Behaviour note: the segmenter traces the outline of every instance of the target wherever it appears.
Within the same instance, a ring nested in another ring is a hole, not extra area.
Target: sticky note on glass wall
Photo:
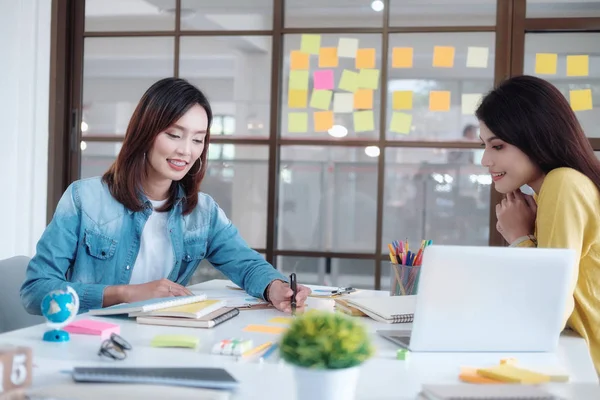
[[[434,46],[433,63],[432,62],[433,67],[452,68],[454,64],[455,48],[450,46]]]
[[[567,67],[567,76],[589,76],[589,55],[570,55],[566,57]]]
[[[358,49],[356,55],[355,65],[357,69],[361,69],[366,68],[368,69],[375,68],[376,62],[376,50],[373,48],[367,48],[363,49]]]
[[[356,56],[359,44],[359,40],[354,38],[340,38],[338,42],[338,57],[349,58],[355,58]]]
[[[354,112],[353,118],[354,126],[354,131],[359,132],[374,131],[374,116],[373,111],[369,110],[370,111],[358,111]]]
[[[376,90],[378,88],[379,80],[379,69],[361,69],[358,75],[358,87],[363,88]]]
[[[467,115],[474,115],[476,110],[480,103],[482,99],[483,95],[481,94],[474,94],[464,93],[461,97],[461,106],[462,114]]]
[[[306,90],[308,89],[309,79],[309,71],[297,70],[291,70],[289,76],[289,90],[293,89]]]
[[[390,124],[390,131],[393,132],[403,134],[409,134],[411,130],[412,124],[412,115],[407,113],[399,112],[393,112],[392,117]]]
[[[313,113],[314,127],[315,132],[325,132],[332,128],[334,120],[334,115],[332,111],[318,111]]]
[[[318,55],[320,47],[321,41],[321,35],[313,34],[303,34],[301,37],[301,51],[310,54]]]
[[[450,91],[430,91],[429,104],[429,109],[432,111],[450,111],[450,101],[451,95]]]
[[[331,102],[332,96],[332,91],[328,90],[313,90],[310,103],[310,107],[323,110],[328,110]]]
[[[409,110],[413,108],[413,91],[393,91],[393,100],[392,104],[394,110]]]
[[[369,89],[358,89],[354,94],[354,109],[373,109],[373,90]]]
[[[545,75],[552,75],[556,74],[557,70],[557,54],[549,53],[536,53],[535,72],[536,74]]]
[[[351,92],[355,92],[358,88],[358,73],[350,70],[343,70],[338,87],[339,89]]]
[[[466,66],[469,68],[487,68],[488,64],[489,53],[489,49],[486,47],[468,47],[467,52],[467,57]]]
[[[288,115],[288,132],[293,133],[306,133],[308,129],[308,114],[305,112],[289,112]]]
[[[570,102],[571,106],[574,111],[583,111],[592,109],[592,93],[591,89],[580,89],[578,90],[570,90],[569,94],[570,96]]]
[[[334,68],[338,66],[339,62],[337,52],[337,48],[333,47],[329,47],[325,48],[321,48],[319,52],[319,60],[318,64],[319,68]]]
[[[290,57],[290,69],[295,70],[308,70],[310,62],[310,54],[295,50],[291,52]]]
[[[392,51],[392,68],[413,68],[413,48],[407,47],[394,47]]]
[[[354,93],[345,93],[340,92],[334,93],[333,100],[333,111],[336,113],[350,113],[353,111],[354,97]]]
[[[307,108],[308,90],[302,90],[292,89],[288,91],[288,108]]]
[[[320,70],[314,72],[313,79],[314,89],[334,89],[334,75],[333,70]]]

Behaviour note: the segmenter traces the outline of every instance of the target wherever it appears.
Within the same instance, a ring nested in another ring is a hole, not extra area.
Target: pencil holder
[[[418,284],[421,268],[421,266],[410,266],[392,263],[390,263],[391,270],[390,279],[390,296],[409,295],[417,295]]]

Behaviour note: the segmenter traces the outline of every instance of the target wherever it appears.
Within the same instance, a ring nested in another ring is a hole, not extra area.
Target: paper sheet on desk
[[[226,289],[224,292],[223,290],[212,292],[208,291],[204,292],[207,296],[208,299],[212,299],[225,300],[227,303],[226,307],[246,308],[259,307],[265,307],[271,305],[265,301],[261,299],[257,298],[251,296],[245,292],[240,290],[236,290]]]

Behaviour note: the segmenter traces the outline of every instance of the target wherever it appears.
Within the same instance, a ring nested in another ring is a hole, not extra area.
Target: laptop
[[[569,292],[575,266],[577,261],[575,251],[568,249],[554,249],[431,245],[424,253],[413,322],[412,331],[378,330],[378,334],[413,352],[550,352],[556,351],[563,326]]]

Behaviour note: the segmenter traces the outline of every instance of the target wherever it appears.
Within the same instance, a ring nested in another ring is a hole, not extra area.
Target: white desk
[[[256,344],[279,339],[272,335],[242,332],[243,328],[250,323],[267,324],[269,319],[283,314],[273,309],[269,310],[242,311],[239,316],[212,329],[199,329],[138,325],[132,320],[118,320],[121,326],[121,335],[132,344],[133,348],[125,361],[106,360],[97,356],[100,340],[97,336],[71,335],[71,342],[56,344],[43,342],[41,338],[47,326],[40,325],[0,335],[0,344],[26,345],[33,349],[34,361],[34,388],[49,384],[70,383],[70,375],[59,372],[77,366],[213,366],[225,368],[242,383],[232,399],[294,399],[292,369],[273,356],[265,363],[240,363],[227,356],[210,355],[210,350],[213,344],[225,338],[238,337],[253,339]],[[561,337],[559,350],[555,353],[412,353],[407,361],[395,360],[397,346],[374,333],[378,329],[410,328],[410,324],[390,325],[363,318],[364,322],[372,332],[377,351],[375,356],[362,367],[358,384],[357,399],[414,399],[424,383],[458,383],[459,366],[496,365],[502,357],[516,357],[522,366],[546,372],[567,372],[572,380],[570,384],[550,385],[549,389],[568,398],[580,400],[600,398],[597,375],[595,371],[584,340],[575,336],[566,334]],[[199,335],[202,345],[198,353],[188,349],[163,349],[151,348],[149,344],[152,338],[161,333]],[[228,281],[216,280],[193,286],[192,290],[205,292],[210,297],[211,293],[223,292]],[[309,306],[319,308],[326,306],[333,307],[333,300],[309,298]],[[355,295],[385,295],[385,292],[364,291]],[[90,318],[84,315],[79,318]]]

